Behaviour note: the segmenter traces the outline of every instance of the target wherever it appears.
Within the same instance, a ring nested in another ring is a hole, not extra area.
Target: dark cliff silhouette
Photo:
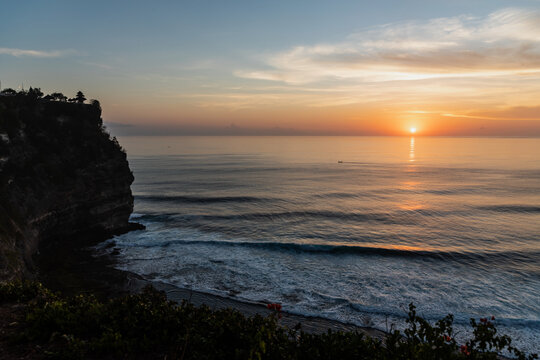
[[[66,102],[66,97],[60,93],[54,93],[44,98],[39,88],[17,93],[8,88],[0,93],[0,280],[21,277],[32,272],[34,265],[33,256],[43,244],[68,242],[85,244],[102,240],[116,234],[128,231],[135,226],[128,221],[134,205],[130,186],[134,179],[129,167],[125,153],[115,138],[111,138],[103,126],[99,101],[84,105],[85,98],[81,91],[76,103]]]

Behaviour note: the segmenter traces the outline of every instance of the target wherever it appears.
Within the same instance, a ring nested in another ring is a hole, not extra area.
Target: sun
[[[415,127],[411,127],[410,129],[410,133],[413,134],[415,134],[417,130]]]

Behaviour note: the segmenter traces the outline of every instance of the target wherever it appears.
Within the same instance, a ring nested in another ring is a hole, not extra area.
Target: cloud
[[[0,48],[0,54],[8,55],[16,57],[26,57],[49,58],[54,58],[61,57],[77,53],[73,50],[52,50],[48,51],[38,50],[20,49],[12,48]]]
[[[406,114],[425,114],[438,115],[443,117],[471,119],[490,120],[506,120],[529,121],[540,121],[540,106],[513,106],[509,107],[503,107],[495,109],[478,111],[469,111],[465,113],[453,113],[441,111],[412,110],[402,111]]]
[[[509,107],[487,111],[478,112],[474,113],[474,117],[479,117],[500,120],[509,120],[511,119],[527,121],[540,121],[540,106],[513,106]]]
[[[540,12],[517,9],[503,9],[482,17],[463,16],[434,19],[423,22],[415,21],[383,25],[358,33],[352,34],[343,41],[336,44],[322,44],[297,46],[287,51],[271,55],[263,59],[265,69],[243,69],[235,72],[236,76],[252,79],[278,81],[290,84],[301,84],[332,80],[373,82],[403,80],[420,80],[438,78],[488,78],[520,75],[529,76],[540,76]]]
[[[194,105],[201,108],[221,108],[233,111],[266,107],[272,107],[274,108],[293,104],[298,106],[307,107],[328,107],[352,104],[357,102],[357,98],[346,95],[334,95],[330,96],[323,94],[287,93],[273,92],[262,93],[246,92],[231,92],[227,93],[226,92],[211,94],[182,94],[171,96],[174,98],[189,100],[193,100]]]

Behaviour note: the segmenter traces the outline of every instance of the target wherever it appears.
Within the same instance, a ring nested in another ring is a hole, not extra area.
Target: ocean
[[[467,335],[466,329],[471,317],[495,316],[499,331],[512,337],[516,346],[527,351],[540,352],[540,167],[540,138],[334,137],[172,137],[122,137],[118,140],[126,150],[136,180],[132,186],[136,206],[131,220],[147,225],[147,230],[133,232],[113,238],[120,253],[117,267],[173,285],[247,301],[282,303],[285,311],[306,315],[314,315],[384,330],[404,327],[409,302],[415,304],[420,315],[435,321],[450,313],[454,314],[458,339]]]

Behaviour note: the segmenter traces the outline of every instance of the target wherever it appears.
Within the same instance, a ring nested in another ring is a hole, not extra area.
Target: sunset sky
[[[404,135],[414,126],[418,135],[481,135],[540,136],[540,0],[364,1],[91,1],[26,1],[2,2],[0,14],[0,79],[2,88],[41,87],[45,93],[60,91],[71,97],[78,90],[102,103],[104,119],[114,134],[261,134]]]

